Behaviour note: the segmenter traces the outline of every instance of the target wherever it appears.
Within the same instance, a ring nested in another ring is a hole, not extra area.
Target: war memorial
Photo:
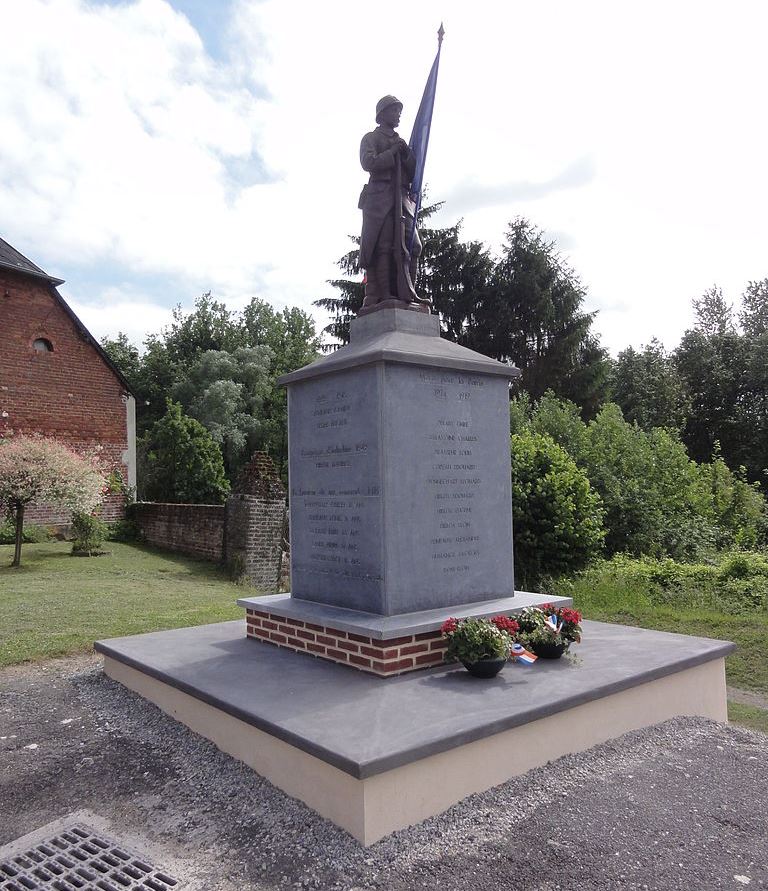
[[[508,665],[496,678],[481,681],[444,660],[443,622],[449,617],[509,615],[553,599],[515,590],[509,443],[509,384],[519,370],[442,339],[438,317],[414,287],[419,249],[412,189],[419,153],[396,134],[402,103],[388,95],[376,105],[377,128],[362,139],[361,164],[370,177],[359,202],[363,213],[360,261],[367,274],[365,301],[350,327],[350,343],[283,378],[289,401],[291,593],[241,598],[246,620],[99,641],[106,674],[135,691],[367,845],[545,762],[682,714],[726,721],[724,657],[734,648],[726,642],[585,621],[584,638],[572,658]]]

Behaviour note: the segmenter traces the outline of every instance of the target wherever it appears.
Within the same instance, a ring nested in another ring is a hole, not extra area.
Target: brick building
[[[77,449],[101,447],[106,465],[120,471],[128,485],[136,486],[135,419],[135,401],[128,383],[56,289],[63,281],[50,276],[0,238],[0,435],[37,433],[54,437]],[[25,518],[29,523],[68,524],[69,514],[43,505],[31,506]],[[101,515],[106,520],[115,520],[123,515],[123,498],[112,495],[105,498]]]

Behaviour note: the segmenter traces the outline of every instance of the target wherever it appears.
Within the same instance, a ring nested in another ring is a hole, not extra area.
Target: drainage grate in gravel
[[[0,859],[0,891],[97,891],[169,891],[180,887],[179,881],[151,864],[123,845],[81,823],[72,823],[33,845],[25,844]]]

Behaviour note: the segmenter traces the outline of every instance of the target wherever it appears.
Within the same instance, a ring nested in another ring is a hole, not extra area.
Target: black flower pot
[[[568,644],[564,642],[554,642],[550,643],[538,643],[530,647],[534,654],[540,658],[547,659],[558,659],[568,650]]]
[[[469,673],[475,677],[482,678],[490,678],[494,677],[501,671],[507,659],[501,658],[495,659],[484,659],[473,662],[462,661],[462,663]]]

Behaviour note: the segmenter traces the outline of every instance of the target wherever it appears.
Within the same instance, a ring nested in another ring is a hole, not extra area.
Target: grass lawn
[[[218,565],[138,545],[107,542],[104,547],[112,553],[92,558],[70,556],[71,542],[23,545],[21,568],[10,568],[13,546],[0,546],[0,666],[91,650],[94,640],[144,632],[241,618],[244,612],[234,602],[248,590],[231,583]]]
[[[684,603],[659,605],[650,603],[633,585],[623,586],[614,579],[600,579],[597,573],[590,573],[568,584],[568,594],[572,595],[576,607],[581,610],[586,618],[672,632],[729,640],[737,645],[736,651],[726,659],[727,682],[732,686],[768,694],[768,613],[759,609],[749,614],[735,615],[688,606]]]
[[[728,702],[728,717],[730,722],[737,724],[768,734],[768,711],[762,709],[757,707],[733,702]]]

